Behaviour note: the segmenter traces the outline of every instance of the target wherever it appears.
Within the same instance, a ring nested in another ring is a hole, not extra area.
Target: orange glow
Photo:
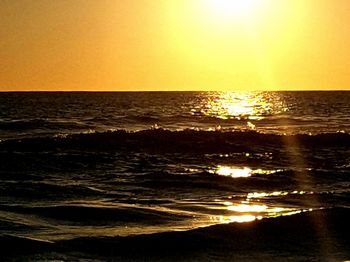
[[[40,0],[33,2],[18,0],[0,2],[1,31],[0,66],[0,90],[173,90],[196,90],[309,89],[350,89],[348,70],[350,66],[350,36],[348,29],[350,18],[349,1],[339,0],[190,0],[121,0],[117,1],[101,0],[52,1]]]

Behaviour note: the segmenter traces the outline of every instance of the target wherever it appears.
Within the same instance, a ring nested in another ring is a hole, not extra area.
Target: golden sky
[[[55,0],[0,0],[0,91],[11,90],[95,90],[99,91],[164,90],[240,90],[263,89],[273,90],[300,89],[350,89],[350,0]]]

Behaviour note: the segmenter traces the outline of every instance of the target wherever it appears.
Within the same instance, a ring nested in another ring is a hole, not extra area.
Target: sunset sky
[[[304,89],[350,89],[350,0],[344,0],[74,0],[0,0],[0,91],[13,90],[86,90],[108,91],[169,90],[243,90],[262,89],[271,90]]]

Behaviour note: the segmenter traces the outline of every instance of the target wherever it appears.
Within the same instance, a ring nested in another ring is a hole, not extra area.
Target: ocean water
[[[350,238],[346,233],[350,216],[350,92],[149,92],[117,93],[0,93],[0,243],[4,248],[0,256],[6,260],[61,260],[65,261],[80,260],[144,260],[151,261],[190,260],[194,261],[329,260],[339,261],[350,259]]]

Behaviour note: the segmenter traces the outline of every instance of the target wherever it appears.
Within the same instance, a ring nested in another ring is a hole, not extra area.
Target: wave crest
[[[254,131],[238,131],[232,132],[191,130],[173,131],[161,129],[151,129],[135,132],[131,132],[124,130],[88,133],[83,133],[50,137],[31,138],[7,140],[1,141],[0,146],[0,150],[24,150],[37,151],[63,148],[70,149],[115,150],[121,149],[134,150],[136,151],[143,150],[178,152],[191,152],[195,151],[212,152],[241,152],[250,148],[258,146],[274,146],[292,145],[311,147],[320,147],[325,146],[329,147],[350,146],[350,134],[346,133],[328,133],[313,135],[300,134],[292,135],[265,134]]]

